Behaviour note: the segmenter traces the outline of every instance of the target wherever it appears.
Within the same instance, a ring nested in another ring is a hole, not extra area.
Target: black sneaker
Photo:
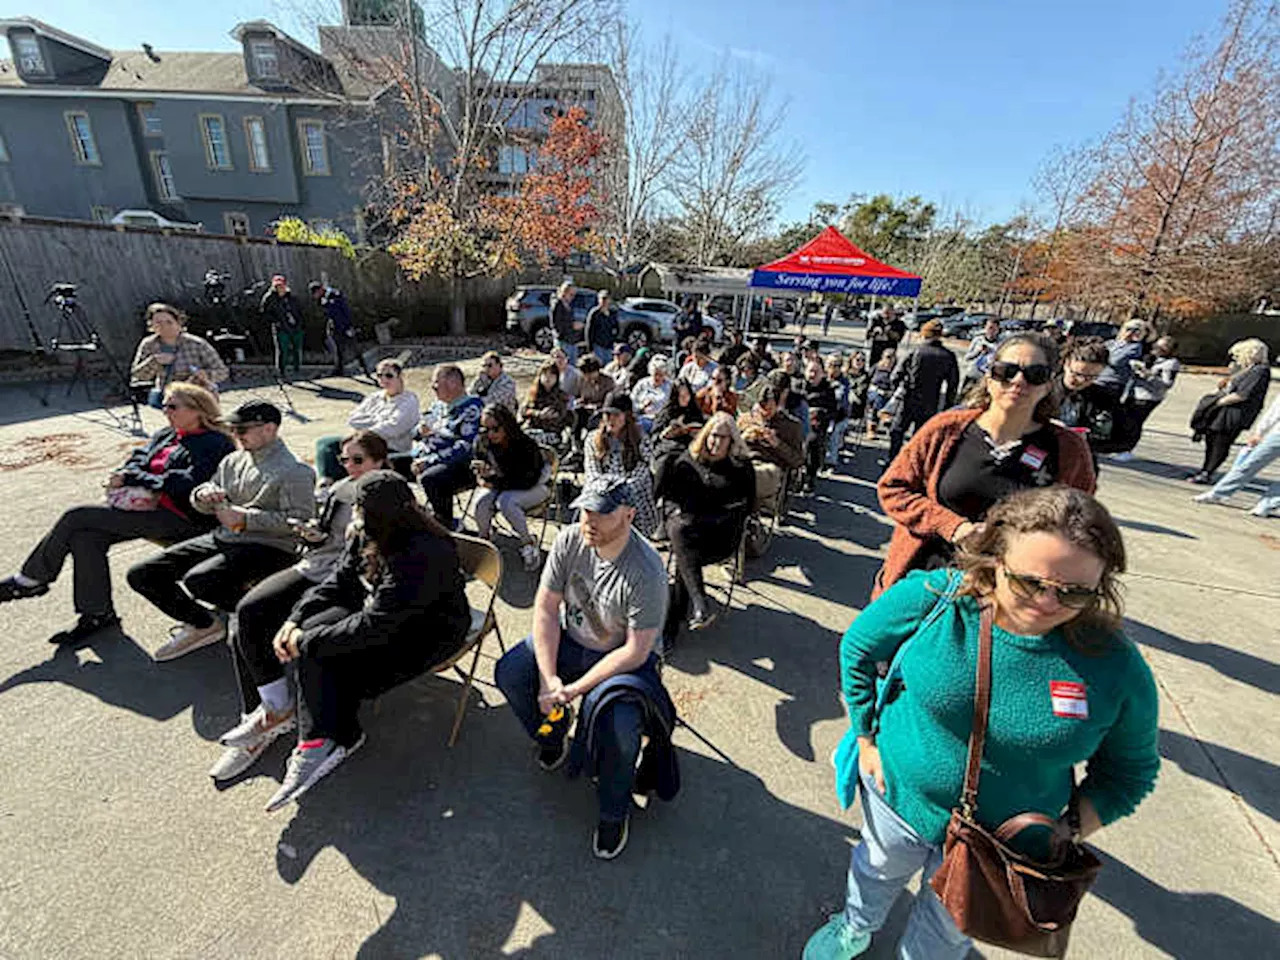
[[[626,845],[629,831],[629,816],[620,822],[600,821],[597,826],[593,835],[593,853],[595,857],[604,860],[611,860],[620,855]]]
[[[40,596],[49,592],[49,585],[42,583],[28,586],[20,583],[12,576],[0,581],[0,603]]]
[[[109,612],[100,614],[89,614],[81,615],[75,625],[50,637],[49,642],[60,645],[77,643],[87,639],[98,633],[119,625],[120,619],[116,613]]]
[[[551,742],[543,742],[538,750],[537,761],[540,768],[546,772],[553,772],[563,765],[568,756],[570,748],[568,736],[563,736],[559,739]]]

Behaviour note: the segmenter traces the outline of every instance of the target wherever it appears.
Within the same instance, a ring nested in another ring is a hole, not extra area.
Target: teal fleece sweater
[[[1058,818],[1070,797],[1070,769],[1077,763],[1088,762],[1079,790],[1094,803],[1104,825],[1130,813],[1153,787],[1159,766],[1157,694],[1152,674],[1137,648],[1121,634],[1110,638],[1100,655],[1073,650],[1059,629],[1042,636],[1017,635],[993,628],[992,699],[978,798],[978,820],[990,829],[1019,812],[1037,812]],[[873,732],[881,755],[889,805],[926,841],[940,843],[962,787],[972,716],[979,635],[979,609],[973,596],[943,601],[950,571],[912,572],[866,608],[846,631],[840,649],[842,692],[852,724],[838,757],[838,789],[850,800],[858,769],[847,741]],[[913,639],[901,659],[901,685],[875,720],[876,662],[889,660],[939,601],[948,605],[929,627]],[[1078,717],[1078,700],[1063,698],[1083,683],[1088,718]]]

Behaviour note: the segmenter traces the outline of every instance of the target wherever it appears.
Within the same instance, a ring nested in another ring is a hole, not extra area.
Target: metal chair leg
[[[459,701],[451,731],[447,744],[450,749],[455,745],[466,710],[470,691],[473,687],[474,677],[484,640],[483,636],[476,644],[470,669],[466,675],[466,679],[459,697]]]

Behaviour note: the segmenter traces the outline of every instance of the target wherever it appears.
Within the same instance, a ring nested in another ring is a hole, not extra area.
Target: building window
[[[152,151],[150,155],[157,197],[162,201],[174,201],[179,199],[168,154],[161,151]]]
[[[262,117],[251,116],[245,118],[244,123],[249,155],[249,167],[252,172],[269,172],[271,167],[265,122]]]
[[[298,120],[298,135],[302,158],[304,174],[312,176],[329,175],[330,169],[323,121],[311,119]]]
[[[77,163],[88,165],[101,165],[101,160],[94,136],[89,116],[82,112],[69,112],[64,115],[72,143],[73,150]]]
[[[528,152],[522,147],[504,145],[499,147],[498,156],[498,173],[503,174],[523,174],[529,172],[531,164]]]
[[[144,136],[157,137],[164,135],[160,117],[153,102],[140,102],[137,106],[138,115]]]
[[[13,47],[20,70],[27,74],[45,74],[47,70],[39,41],[34,34],[20,33],[12,36]]]
[[[109,223],[113,215],[113,211],[110,207],[95,205],[91,207],[91,216],[93,221],[99,223]]]
[[[213,170],[228,170],[233,169],[225,122],[221,115],[203,113],[200,117],[201,128],[205,149],[207,166]]]
[[[0,163],[6,163],[10,161],[10,155],[7,147],[7,143],[2,134],[0,134]]]
[[[233,236],[244,237],[249,236],[250,232],[250,223],[247,215],[239,212],[228,212],[224,214],[225,233]]]
[[[255,39],[250,41],[249,48],[255,76],[263,78],[275,78],[279,76],[279,61],[276,43],[274,39]]]

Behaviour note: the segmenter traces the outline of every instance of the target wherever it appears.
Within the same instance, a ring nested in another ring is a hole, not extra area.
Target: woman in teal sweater
[[[1121,534],[1105,508],[1083,491],[1057,486],[1016,492],[989,511],[985,530],[965,544],[954,569],[911,573],[865,609],[843,636],[840,654],[842,692],[851,726],[836,753],[837,789],[844,808],[861,785],[864,811],[863,839],[853,852],[845,908],[810,938],[804,960],[847,960],[864,952],[905,884],[918,869],[925,874],[898,951],[910,960],[965,957],[970,947],[926,881],[940,865],[947,822],[960,797],[973,712],[980,605],[994,604],[992,694],[977,806],[979,820],[991,830],[1018,812],[1037,812],[1059,819],[1063,833],[1075,764],[1086,763],[1086,775],[1077,789],[1082,836],[1130,813],[1154,785],[1159,765],[1157,699],[1154,680],[1138,649],[1120,633],[1121,610],[1116,577],[1126,565]],[[1024,830],[1012,844],[1033,857],[1046,851],[1049,837]],[[877,698],[877,662],[894,660],[885,694]]]

